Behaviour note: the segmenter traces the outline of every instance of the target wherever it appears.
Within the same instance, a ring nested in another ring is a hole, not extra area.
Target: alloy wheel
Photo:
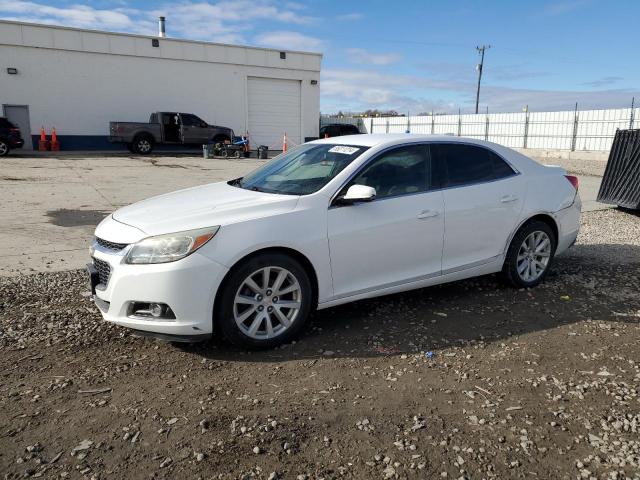
[[[151,147],[151,145],[149,141],[145,139],[138,141],[138,148],[141,153],[146,153],[150,151]]]
[[[233,309],[234,319],[238,327],[244,335],[257,340],[271,339],[280,335],[289,329],[298,316],[302,302],[302,291],[299,281],[291,272],[284,268],[276,266],[269,266],[259,269],[251,274],[242,282],[235,295]]]
[[[7,144],[3,141],[0,141],[0,156],[3,156],[7,154],[8,152],[8,148]]]
[[[517,258],[517,271],[520,278],[526,282],[532,282],[541,277],[547,268],[551,255],[552,242],[547,233],[540,231],[534,231],[526,237],[520,247]]]

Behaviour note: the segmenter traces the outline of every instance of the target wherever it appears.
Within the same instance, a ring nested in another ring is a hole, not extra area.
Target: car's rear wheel
[[[508,250],[503,269],[504,276],[514,286],[527,288],[535,286],[542,282],[547,274],[553,259],[557,243],[554,232],[547,223],[536,220],[523,225],[513,238]]]
[[[147,135],[142,135],[136,137],[133,142],[133,147],[136,153],[141,154],[148,154],[152,152],[154,146],[154,142],[153,138]]]
[[[295,259],[281,253],[271,253],[256,256],[234,268],[225,281],[218,299],[219,304],[216,313],[216,320],[226,339],[236,345],[250,349],[272,348],[293,339],[302,329],[309,315],[312,303],[312,290],[309,277],[305,270]]]
[[[5,140],[0,139],[0,157],[5,156],[6,156],[9,154],[10,148],[8,144]]]

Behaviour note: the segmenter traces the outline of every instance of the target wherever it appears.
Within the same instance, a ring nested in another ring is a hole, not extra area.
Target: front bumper
[[[95,303],[105,320],[146,334],[185,341],[209,337],[213,331],[213,308],[215,295],[228,269],[196,252],[183,259],[170,263],[150,265],[130,265],[123,262],[124,258],[130,246],[117,253],[107,251],[95,245],[94,258],[109,263],[110,273],[106,284],[96,284],[95,273],[89,273],[94,277]],[[163,303],[169,306],[175,315],[175,319],[161,319],[137,316],[130,311],[133,302]]]

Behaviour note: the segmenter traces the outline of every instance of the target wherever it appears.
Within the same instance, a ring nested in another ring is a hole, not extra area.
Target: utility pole
[[[481,56],[481,62],[477,65],[478,75],[478,82],[477,87],[476,102],[475,113],[478,113],[479,104],[479,100],[481,80],[482,75],[484,58],[485,50],[492,47],[489,45],[483,45],[481,46],[477,46],[476,48],[478,52]]]

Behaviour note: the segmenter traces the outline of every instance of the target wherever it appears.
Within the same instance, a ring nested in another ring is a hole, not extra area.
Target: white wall
[[[247,129],[247,76],[301,80],[302,101],[302,137],[318,136],[319,85],[311,85],[311,80],[319,80],[321,55],[287,52],[287,60],[280,60],[278,51],[263,49],[161,39],[159,48],[151,47],[151,38],[120,34],[108,34],[72,29],[27,25],[0,21],[0,104],[20,104],[29,105],[32,134],[36,134],[43,124],[48,130],[55,125],[58,135],[108,135],[108,122],[113,120],[130,121],[146,121],[152,111],[178,111],[194,113],[210,123],[231,127],[239,134]],[[7,75],[6,67],[17,67],[19,75]]]
[[[549,112],[473,114],[397,117],[386,118],[382,117],[361,119],[363,128],[368,133],[394,133],[405,132],[408,126],[411,133],[452,134],[487,140],[514,148],[550,149],[571,150],[573,146],[576,151],[609,151],[616,129],[640,128],[640,108],[619,109]],[[631,116],[633,112],[633,124]]]

